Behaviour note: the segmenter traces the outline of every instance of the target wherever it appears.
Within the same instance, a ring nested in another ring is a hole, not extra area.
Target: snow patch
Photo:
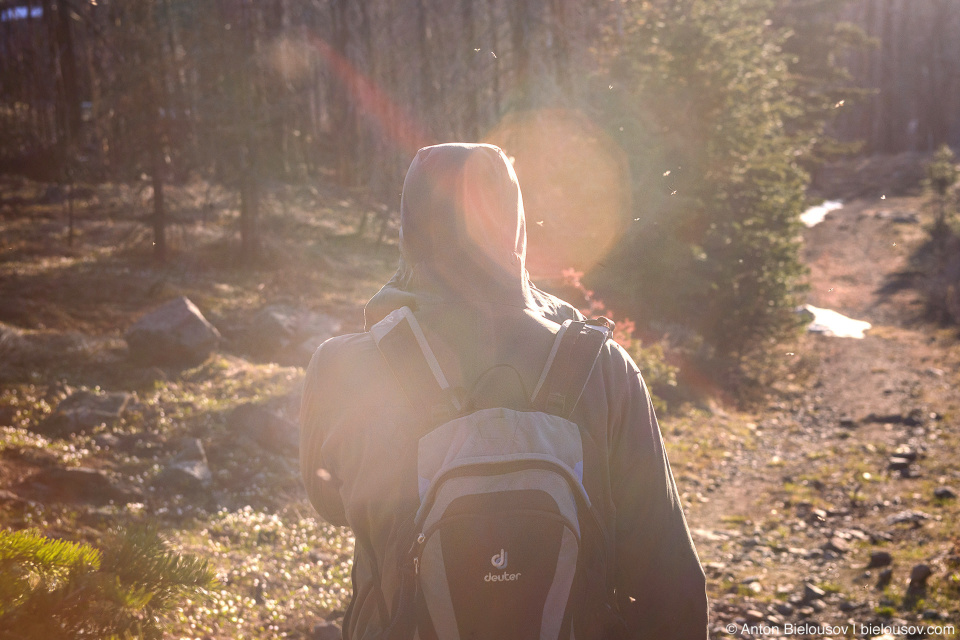
[[[807,304],[802,308],[814,316],[808,327],[808,331],[834,337],[861,339],[865,338],[865,331],[869,330],[872,326],[869,322],[852,319],[832,310],[820,308]]]
[[[823,221],[828,213],[832,211],[837,210],[843,207],[843,202],[831,200],[810,208],[805,211],[800,217],[805,226],[812,227]]]

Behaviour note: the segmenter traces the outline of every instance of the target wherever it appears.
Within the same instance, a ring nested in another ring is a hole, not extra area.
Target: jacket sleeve
[[[672,640],[702,640],[707,637],[708,609],[704,575],[686,523],[649,393],[639,371],[626,353],[618,348],[624,360],[615,359],[614,377],[624,382],[611,392],[610,444],[611,491],[616,511],[617,600],[631,639]]]
[[[331,354],[333,345],[328,341],[318,349],[312,358],[306,374],[300,414],[300,464],[302,478],[309,500],[322,518],[333,525],[347,526],[344,509],[339,490],[341,484],[335,473],[323,460],[322,450],[336,405],[337,396],[335,382],[330,374],[333,366]]]

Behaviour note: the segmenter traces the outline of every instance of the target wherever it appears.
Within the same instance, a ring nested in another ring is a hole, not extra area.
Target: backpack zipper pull
[[[422,549],[417,549],[413,558],[414,573],[419,575],[419,566],[420,556],[422,552]],[[415,548],[422,547],[425,541],[425,536],[422,531],[418,536],[416,542]]]

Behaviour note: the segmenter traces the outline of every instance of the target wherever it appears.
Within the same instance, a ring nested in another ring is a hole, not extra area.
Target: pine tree
[[[163,638],[162,619],[186,596],[200,597],[215,584],[215,579],[205,560],[173,552],[154,530],[140,528],[115,530],[104,538],[101,550],[85,544],[44,537],[36,530],[0,531],[0,610],[0,630],[20,639],[73,638]]]

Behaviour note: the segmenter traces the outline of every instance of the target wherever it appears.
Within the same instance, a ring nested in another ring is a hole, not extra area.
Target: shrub
[[[677,368],[667,362],[661,345],[644,346],[641,340],[634,337],[635,323],[628,318],[616,321],[612,336],[614,340],[624,348],[638,366],[650,391],[655,408],[659,412],[665,412],[669,408],[663,396],[664,392],[677,386]],[[587,289],[582,282],[583,273],[572,269],[564,269],[562,273],[564,285],[577,291],[584,301],[580,312],[589,318],[605,317],[613,321],[614,315],[596,295],[594,291]]]
[[[206,561],[171,551],[157,533],[149,529],[136,528],[110,532],[103,540],[101,550],[86,544],[48,538],[33,530],[0,532],[0,606],[0,628],[22,639],[73,638],[163,638],[161,621],[184,597],[201,596],[216,583]]]

